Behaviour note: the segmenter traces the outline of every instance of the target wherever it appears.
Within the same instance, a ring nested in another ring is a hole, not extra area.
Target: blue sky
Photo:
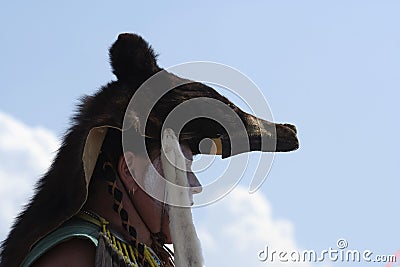
[[[225,263],[238,255],[244,263],[255,262],[251,266],[263,266],[268,264],[257,262],[257,249],[263,249],[262,244],[279,244],[292,248],[321,250],[335,247],[338,238],[346,238],[350,249],[371,250],[378,254],[393,254],[400,249],[400,238],[398,198],[400,185],[399,155],[400,143],[397,138],[400,128],[398,121],[400,89],[400,1],[256,1],[249,3],[234,1],[204,1],[197,3],[178,2],[157,4],[122,1],[112,5],[104,1],[71,1],[62,3],[51,1],[36,1],[23,4],[16,1],[0,4],[1,50],[0,72],[2,79],[0,94],[0,112],[2,116],[0,155],[4,163],[0,172],[1,184],[9,183],[10,177],[22,177],[21,181],[14,179],[13,189],[29,180],[31,185],[46,167],[45,163],[22,174],[15,162],[24,165],[24,148],[15,154],[7,143],[20,143],[18,133],[24,132],[40,145],[40,153],[51,150],[68,127],[69,119],[80,96],[91,93],[114,78],[110,70],[107,50],[120,32],[133,32],[141,34],[159,54],[159,65],[164,67],[195,60],[219,62],[236,68],[252,79],[261,89],[270,105],[275,121],[294,123],[298,129],[301,148],[293,153],[277,154],[269,176],[256,195],[243,195],[241,189],[247,187],[251,177],[244,177],[237,192],[218,203],[194,211],[195,221],[203,241],[207,266],[217,266],[220,261]],[[233,227],[241,234],[248,234],[249,238],[258,235],[251,230],[264,228],[256,247],[239,248],[248,241],[242,236],[236,243],[230,234],[216,235],[212,229],[229,229]],[[230,204],[249,205],[246,216],[252,219],[252,225],[241,224],[240,208],[229,213]],[[320,266],[362,266],[355,263],[325,262]],[[8,226],[5,221],[0,224],[3,238]],[[47,148],[43,136],[51,140],[52,148]],[[18,198],[13,203],[17,209],[23,200]],[[385,266],[381,263],[370,263],[366,266]],[[24,192],[31,193],[28,184]],[[238,259],[233,266],[240,266]]]

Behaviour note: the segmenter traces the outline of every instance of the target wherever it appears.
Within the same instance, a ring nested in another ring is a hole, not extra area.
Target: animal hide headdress
[[[166,88],[176,87],[163,96],[155,105],[148,116],[144,118],[139,104],[130,115],[131,127],[138,135],[161,140],[162,124],[173,109],[187,100],[204,97],[225,103],[240,119],[246,130],[246,135],[228,136],[224,128],[219,124],[206,118],[201,118],[188,122],[177,135],[187,140],[193,154],[207,153],[199,149],[199,142],[205,138],[219,139],[217,153],[225,157],[249,151],[291,151],[299,148],[294,125],[284,124],[276,124],[266,121],[244,112],[227,99],[205,84],[194,82],[182,84],[183,79],[162,69],[157,65],[155,53],[145,40],[134,34],[121,34],[109,50],[111,64],[117,79],[104,86],[93,95],[84,97],[73,119],[73,124],[66,134],[51,167],[38,183],[35,194],[22,213],[17,218],[7,238],[2,245],[1,266],[19,266],[34,244],[80,211],[87,198],[89,182],[107,127],[122,129],[127,107],[133,95],[144,82],[157,73],[163,73],[161,79]],[[228,115],[217,107],[208,104],[207,109],[211,109],[221,121],[231,123]],[[231,145],[232,139],[246,141],[250,147],[233,149]],[[144,102],[154,94],[151,88],[146,88]],[[196,105],[192,111],[196,113]]]

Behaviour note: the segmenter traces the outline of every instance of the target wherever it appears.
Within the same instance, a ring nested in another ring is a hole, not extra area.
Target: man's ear
[[[120,177],[122,182],[127,189],[132,189],[133,187],[137,187],[136,183],[134,179],[134,166],[135,156],[132,152],[128,151],[127,151],[119,158],[118,165],[118,173]]]

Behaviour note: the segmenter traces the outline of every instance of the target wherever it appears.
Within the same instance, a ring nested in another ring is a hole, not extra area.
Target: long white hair
[[[166,201],[173,204],[169,206],[169,227],[173,243],[174,253],[174,260],[176,267],[204,267],[201,246],[195,228],[190,207],[192,200],[187,178],[186,169],[185,158],[180,148],[179,142],[172,129],[165,129],[163,133],[161,159],[165,178],[167,179],[166,192]]]

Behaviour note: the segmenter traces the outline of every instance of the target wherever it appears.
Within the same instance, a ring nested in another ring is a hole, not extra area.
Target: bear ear
[[[142,82],[160,70],[156,61],[156,56],[153,50],[147,42],[141,37],[135,34],[124,33],[119,35],[117,41],[113,44],[109,50],[110,62],[114,73],[120,81]]]

